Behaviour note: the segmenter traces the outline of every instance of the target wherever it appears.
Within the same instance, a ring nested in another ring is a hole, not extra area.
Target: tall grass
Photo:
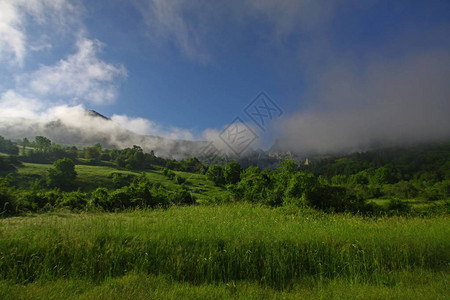
[[[108,299],[202,299],[296,299],[433,299],[445,299],[450,292],[448,281],[444,276],[430,272],[411,273],[404,271],[391,274],[397,284],[377,285],[360,282],[350,282],[340,279],[336,279],[324,281],[317,285],[313,278],[307,278],[292,288],[281,290],[246,281],[195,285],[187,282],[179,282],[165,275],[150,275],[132,272],[120,277],[110,278],[98,284],[83,280],[76,280],[60,279],[53,281],[34,282],[26,285],[12,284],[6,281],[0,281],[0,298],[5,300],[32,299]]]
[[[242,205],[174,207],[167,210],[139,211],[116,214],[48,214],[4,219],[0,220],[0,278],[12,283],[20,284],[50,280],[81,280],[98,284],[109,278],[116,278],[130,274],[149,274],[153,276],[169,276],[175,280],[196,285],[248,281],[277,289],[289,287],[310,277],[315,281],[340,280],[376,285],[396,284],[391,274],[402,272],[430,272],[448,278],[450,255],[450,225],[448,216],[429,218],[411,218],[397,217],[370,219],[347,215],[328,215],[309,211],[294,213],[285,208],[275,209]]]

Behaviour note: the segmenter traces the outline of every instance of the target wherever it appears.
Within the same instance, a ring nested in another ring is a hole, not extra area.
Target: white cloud
[[[25,95],[30,98],[45,100],[46,108],[56,104],[67,103],[73,104],[87,102],[98,104],[108,104],[114,102],[117,96],[117,81],[127,76],[124,66],[108,63],[98,58],[103,46],[99,40],[85,38],[88,34],[82,21],[81,16],[83,9],[80,3],[67,0],[0,0],[0,61],[8,62],[2,65],[7,72],[11,72],[11,78],[15,78],[16,86],[6,87],[18,94]],[[75,42],[76,52],[61,59],[53,65],[41,65],[37,70],[20,74],[22,72],[16,66],[29,62],[25,60],[29,50],[34,52],[46,50],[51,51],[54,43],[59,43],[66,39]],[[12,66],[7,70],[6,65]]]
[[[25,54],[25,35],[22,30],[23,24],[23,20],[13,1],[4,0],[0,0],[0,60],[6,61],[11,60],[17,63],[21,64]]]
[[[278,125],[279,137],[278,146],[281,151],[293,150],[300,154],[356,151],[378,146],[405,145],[450,138],[450,119],[448,115],[450,111],[450,87],[449,83],[450,57],[448,51],[430,49],[421,53],[412,54],[396,59],[386,60],[386,58],[370,59],[363,64],[359,63],[359,68],[351,68],[356,64],[352,59],[337,59],[324,70],[315,75],[319,79],[302,99],[310,104],[309,109],[297,112],[279,121]]]
[[[28,47],[30,51],[47,51],[52,49],[54,47],[53,46],[50,41],[50,39],[47,35],[43,35],[38,39],[29,43]]]
[[[142,118],[132,118],[125,115],[112,115],[111,119],[121,125],[125,128],[136,133],[144,135],[151,134],[153,126],[154,127],[155,127],[155,123],[149,120]]]
[[[26,82],[30,90],[41,95],[51,95],[69,98],[72,102],[76,102],[86,101],[97,104],[108,104],[114,102],[117,95],[117,89],[115,84],[115,80],[126,76],[126,69],[121,65],[115,65],[109,64],[99,59],[97,55],[103,45],[100,41],[80,38],[77,43],[77,52],[60,61],[55,66],[43,66],[38,70],[21,78],[22,83]]]
[[[37,99],[33,98],[28,98],[18,94],[14,90],[9,90],[0,96],[0,118],[26,118],[35,119],[39,117],[38,112],[43,108],[43,104]]]
[[[65,0],[0,0],[0,61],[5,61],[12,65],[17,65],[21,66],[27,53],[28,43],[34,38],[27,36],[26,28],[28,21],[28,17],[32,18],[35,25],[43,25],[49,22],[55,24],[54,31],[63,30],[67,24],[77,22],[79,12],[72,4]]]
[[[221,32],[216,32],[217,28],[221,28],[220,24],[230,26],[235,26],[241,30],[249,23],[260,21],[268,25],[268,29],[264,29],[260,34],[265,34],[268,41],[275,44],[293,32],[299,30],[310,32],[322,30],[332,18],[335,5],[331,1],[323,0],[310,1],[306,0],[235,0],[225,1],[193,0],[189,1],[175,0],[171,1],[163,0],[138,0],[134,1],[151,33],[151,39],[164,41],[178,48],[181,53],[188,59],[202,63],[209,63],[212,59],[211,49],[214,43],[218,43],[221,48],[231,46],[228,39],[220,36]],[[237,36],[243,32],[236,32]]]
[[[159,136],[171,139],[191,140],[195,139],[194,138],[193,134],[188,130],[175,127],[166,128],[154,122],[147,119],[135,117],[129,117],[125,115],[115,115],[110,118],[115,122],[119,124],[125,128],[131,131],[142,135],[146,135]]]
[[[224,126],[220,130],[209,128],[202,132],[202,138],[207,141],[212,143],[215,148],[221,153],[230,156],[237,156],[245,155],[255,148],[261,147],[263,143],[260,138],[261,132],[260,128],[255,128],[252,124],[238,120],[234,120],[233,122]]]
[[[170,1],[158,0],[145,0],[135,2],[143,17],[144,21],[152,31],[150,37],[154,39],[157,38],[166,39],[174,43],[179,49],[183,55],[190,59],[203,63],[208,62],[209,58],[207,51],[202,43],[203,28],[196,27],[183,17],[183,13],[195,6],[196,1],[186,2],[179,0]]]

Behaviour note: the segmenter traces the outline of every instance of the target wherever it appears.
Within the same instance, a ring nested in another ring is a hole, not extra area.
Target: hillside
[[[158,155],[165,157],[181,159],[196,153],[200,153],[206,142],[169,139],[157,136],[141,135],[128,130],[119,124],[95,111],[91,110],[77,109],[79,110],[73,110],[69,113],[62,113],[58,116],[48,120],[38,120],[22,118],[2,118],[0,125],[0,135],[16,141],[20,141],[25,137],[31,140],[36,136],[43,136],[47,137],[55,143],[65,145],[76,145],[79,147],[87,147],[98,143],[104,147],[112,149],[120,149],[137,145],[141,146],[147,152],[153,151]]]
[[[0,154],[0,299],[26,298],[87,299],[144,297],[170,299],[203,297],[257,299],[266,297],[289,299],[330,297],[369,298],[375,292],[385,298],[444,298],[448,294],[449,212],[450,189],[448,144],[432,145],[420,148],[392,149],[332,157],[314,157],[308,166],[289,159],[279,160],[275,169],[261,169],[253,165],[246,167],[234,161],[209,166],[194,158],[179,161],[160,157],[139,147],[111,150],[97,144],[86,148],[62,147],[41,136],[19,147],[7,139],[0,139],[0,148],[7,153]]]

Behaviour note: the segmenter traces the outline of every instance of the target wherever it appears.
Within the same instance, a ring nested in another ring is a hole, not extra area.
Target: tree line
[[[223,195],[214,197],[210,202],[218,202],[243,201],[276,207],[283,206],[309,207],[330,212],[348,212],[368,214],[376,214],[394,210],[403,213],[411,211],[411,205],[401,200],[416,198],[432,202],[438,200],[444,201],[443,208],[448,211],[450,192],[450,143],[419,149],[399,149],[386,151],[359,153],[338,157],[330,157],[313,160],[308,167],[290,159],[281,160],[277,169],[271,170],[250,166],[244,170],[237,161],[228,161],[222,165],[214,164],[207,167],[195,157],[179,161],[157,157],[153,152],[145,153],[140,146],[118,150],[103,149],[99,144],[80,150],[73,146],[64,148],[43,137],[37,137],[33,142],[24,139],[22,156],[11,155],[0,157],[0,171],[10,171],[22,161],[45,162],[53,161],[53,166],[48,169],[45,181],[45,187],[38,183],[32,184],[29,191],[21,191],[14,187],[7,178],[3,178],[0,185],[0,211],[7,212],[42,209],[46,206],[76,209],[97,207],[108,211],[128,208],[166,206],[172,204],[195,204],[195,199],[185,184],[186,179],[173,171],[180,171],[203,174],[213,183],[226,189]],[[171,191],[151,182],[143,175],[138,178],[118,173],[113,174],[111,179],[116,189],[111,191],[102,186],[90,194],[74,191],[74,184],[76,176],[75,163],[101,164],[108,163],[120,168],[132,170],[148,170],[158,167],[167,178],[179,186]],[[389,199],[388,207],[382,207],[373,203],[374,199]],[[14,153],[11,147],[17,147],[12,142],[1,138],[1,142]]]

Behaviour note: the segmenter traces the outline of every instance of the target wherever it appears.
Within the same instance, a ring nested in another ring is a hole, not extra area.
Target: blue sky
[[[447,137],[450,129],[443,112],[450,113],[448,88],[450,36],[450,1],[361,1],[243,0],[239,1],[119,0],[74,1],[66,0],[0,0],[0,117],[52,118],[55,106],[82,107],[95,110],[139,133],[165,136],[174,138],[201,139],[216,134],[237,116],[252,126],[243,109],[261,91],[265,91],[282,109],[284,114],[272,123],[261,139],[266,148],[276,139],[285,140],[286,148],[301,149],[306,143],[312,151],[344,149],[342,143],[359,148],[355,140],[363,140],[365,146],[380,140],[396,141],[400,135],[411,141],[436,135],[437,138]],[[409,83],[424,91],[419,99],[410,99],[409,95],[417,95]],[[402,116],[385,113],[403,109]],[[417,74],[437,79],[429,82]],[[411,132],[404,132],[409,125]]]

